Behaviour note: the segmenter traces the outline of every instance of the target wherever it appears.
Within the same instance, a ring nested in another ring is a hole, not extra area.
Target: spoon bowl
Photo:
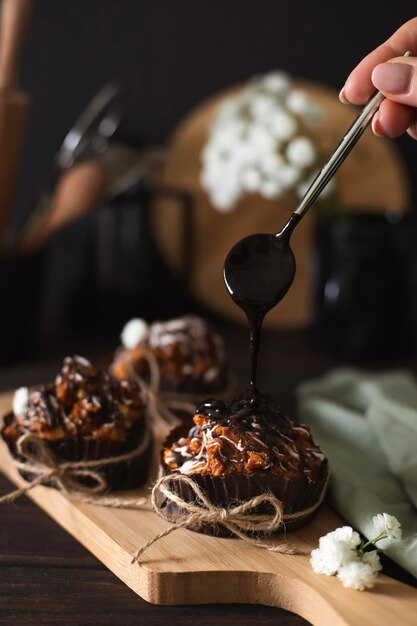
[[[264,233],[247,236],[232,247],[226,258],[224,266],[224,280],[229,293],[236,304],[245,310],[256,308],[261,310],[264,314],[282,299],[290,287],[294,279],[296,268],[295,258],[289,244],[289,238],[275,234],[268,234]]]

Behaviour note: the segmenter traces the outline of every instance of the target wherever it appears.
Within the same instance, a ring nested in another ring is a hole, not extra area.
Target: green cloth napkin
[[[351,370],[338,370],[330,373],[320,379],[302,384],[298,389],[299,419],[310,426],[315,439],[328,459],[332,471],[331,494],[336,511],[369,539],[376,535],[371,519],[375,514],[385,512],[396,516],[401,523],[403,531],[403,540],[380,541],[377,546],[383,548],[387,555],[417,577],[417,383],[411,374],[404,372],[391,372],[377,375]]]

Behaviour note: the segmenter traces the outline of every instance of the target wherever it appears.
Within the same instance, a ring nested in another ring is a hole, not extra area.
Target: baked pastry
[[[68,461],[97,460],[120,455],[133,450],[143,442],[144,450],[134,459],[101,467],[97,470],[105,477],[108,487],[113,490],[133,488],[143,483],[147,478],[152,448],[152,440],[146,414],[145,399],[137,384],[132,381],[120,381],[96,368],[84,357],[74,356],[65,358],[62,368],[54,382],[38,387],[29,393],[23,387],[15,393],[12,412],[5,416],[1,434],[13,456],[17,457],[16,443],[21,435],[31,433],[46,441],[51,450],[60,458]],[[26,479],[34,479],[27,473],[21,472]]]
[[[161,475],[176,473],[185,474],[197,483],[211,502],[217,506],[225,507],[232,506],[266,492],[271,492],[282,502],[284,515],[304,511],[320,501],[327,484],[328,472],[326,459],[314,442],[308,428],[292,421],[281,412],[277,402],[266,394],[259,395],[255,401],[247,392],[232,401],[210,400],[204,402],[197,408],[193,426],[181,425],[172,432],[164,444],[161,457]],[[219,524],[213,525],[199,522],[190,529],[209,534],[229,536],[230,532]],[[182,499],[189,502],[196,499],[190,485],[174,482],[173,486]],[[163,498],[159,504],[171,514],[179,511],[177,504]],[[298,527],[308,520],[312,515],[286,523],[286,529]]]
[[[145,355],[149,354],[155,359],[160,371],[160,391],[194,394],[202,394],[221,393],[227,386],[227,372],[224,347],[221,336],[208,324],[202,319],[193,315],[189,315],[163,322],[154,322],[149,327],[140,319],[131,320],[124,328],[121,336],[123,345],[117,351],[110,371],[119,379],[132,378],[136,374],[145,379],[149,378],[149,364]]]

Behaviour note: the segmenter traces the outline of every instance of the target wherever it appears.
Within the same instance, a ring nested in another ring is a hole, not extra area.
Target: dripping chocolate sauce
[[[244,284],[240,284],[237,280],[231,297],[234,301],[244,312],[249,323],[250,339],[249,346],[251,361],[251,371],[249,387],[255,397],[258,392],[257,383],[257,367],[262,325],[266,314],[280,302],[287,292],[293,280],[292,272],[293,256],[289,246],[289,239],[295,224],[294,222],[292,228],[287,227],[279,239],[270,235],[257,235],[251,237],[252,253],[249,258],[248,270],[243,277]],[[257,295],[254,297],[247,297],[247,292]],[[234,269],[239,273],[239,267]]]
[[[293,282],[295,271],[295,261],[289,243],[292,232],[301,218],[298,214],[293,213],[284,227],[278,234],[258,234],[247,237],[234,246],[226,258],[224,276],[227,288],[233,300],[245,313],[249,324],[250,334],[249,344],[251,364],[251,372],[249,385],[245,394],[235,402],[228,403],[218,400],[211,399],[200,405],[201,412],[217,421],[226,415],[231,419],[242,419],[253,410],[255,403],[258,410],[271,400],[264,394],[260,394],[257,384],[257,368],[262,324],[266,314],[282,300]]]
[[[253,430],[253,393],[248,389],[230,401],[225,401],[211,398],[201,403],[196,409],[196,413],[200,413],[209,419],[204,427],[194,426],[189,432],[188,437],[198,436],[200,432],[211,428],[213,423],[218,423],[229,424],[238,422],[248,430]],[[279,423],[279,432],[285,434],[290,435],[291,427],[288,420],[281,412],[278,402],[268,394],[258,392],[256,403],[256,414],[258,422],[264,426],[265,430],[265,438],[270,433],[275,432]]]

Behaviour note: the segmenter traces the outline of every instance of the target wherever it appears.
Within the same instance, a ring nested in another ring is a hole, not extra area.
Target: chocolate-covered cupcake
[[[276,401],[269,396],[261,394],[252,404],[248,395],[241,396],[229,403],[217,400],[208,400],[199,406],[194,417],[194,425],[190,428],[184,425],[177,428],[170,434],[163,447],[161,458],[162,475],[177,473],[183,474],[194,480],[212,503],[220,507],[230,507],[269,491],[282,502],[284,516],[309,509],[321,500],[327,483],[328,473],[327,461],[313,440],[308,428],[292,421],[282,414]],[[229,537],[230,532],[219,524],[211,525],[199,522],[189,528],[201,532]],[[189,485],[175,482],[173,487],[184,501],[194,502],[195,496]],[[174,502],[162,499],[160,505],[170,514],[180,511]],[[285,525],[287,529],[298,527],[309,520],[310,514],[299,519],[289,520]]]
[[[139,455],[125,461],[102,466],[97,470],[105,477],[108,487],[113,490],[132,488],[146,482],[152,449],[152,440],[146,414],[145,397],[135,381],[119,380],[99,370],[83,357],[75,356],[65,359],[61,370],[53,383],[38,387],[29,393],[23,388],[16,392],[12,412],[5,416],[1,433],[13,457],[18,457],[16,443],[23,434],[34,434],[45,442],[56,456],[67,461],[100,460],[125,454],[143,445],[143,449]],[[34,477],[23,471],[22,476],[30,480]]]
[[[198,316],[189,315],[164,322],[154,322],[149,327],[140,319],[131,320],[124,328],[121,336],[123,346],[118,349],[111,367],[112,373],[119,379],[132,378],[136,374],[146,380],[149,376],[149,365],[147,354],[154,358],[159,368],[161,391],[192,394],[203,394],[220,393],[227,387],[227,372],[223,342],[221,336],[208,324]]]

